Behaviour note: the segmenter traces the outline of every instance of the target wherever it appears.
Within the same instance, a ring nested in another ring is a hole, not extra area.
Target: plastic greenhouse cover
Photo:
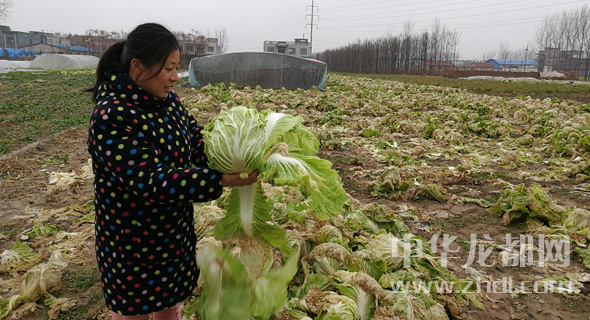
[[[189,79],[192,86],[197,87],[218,83],[245,85],[253,87],[259,86],[263,88],[272,89],[284,88],[294,90],[299,88],[304,89],[316,88],[321,90],[325,89],[327,70],[327,64],[321,61],[282,54],[261,52],[242,52],[238,53],[231,53],[195,58],[190,61],[189,70]]]
[[[19,70],[24,70],[29,68],[30,62],[31,61],[16,61],[0,60],[0,73]]]
[[[30,67],[32,69],[55,70],[68,69],[89,69],[96,68],[98,64],[99,58],[94,56],[86,55],[76,55],[54,54],[43,54],[38,56],[31,62]]]

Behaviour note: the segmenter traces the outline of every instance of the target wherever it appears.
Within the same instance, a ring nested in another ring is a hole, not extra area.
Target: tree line
[[[381,73],[436,74],[441,72],[446,62],[456,58],[460,34],[455,30],[449,30],[437,20],[429,31],[414,33],[412,23],[407,22],[401,35],[391,35],[371,40],[357,41],[344,47],[324,51],[316,55],[318,59],[327,63],[330,71],[339,72],[362,73]]]

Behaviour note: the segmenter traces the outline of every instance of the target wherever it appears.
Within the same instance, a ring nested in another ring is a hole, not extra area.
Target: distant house
[[[38,31],[23,32],[11,30],[9,26],[0,25],[0,47],[4,48],[0,55],[0,59],[19,60],[29,60],[35,55],[43,53],[56,53],[82,55],[99,55],[104,51],[96,46],[97,42],[94,43],[86,37],[86,42],[76,44],[70,41],[72,37],[65,37],[59,34],[55,34]]]
[[[17,31],[13,31],[9,26],[0,25],[0,47],[9,48],[13,48],[15,49],[20,47],[26,45],[43,42],[45,34],[39,33],[29,33]]]
[[[495,69],[493,68],[495,68],[493,64],[489,62],[472,62],[471,65],[472,70],[481,71],[490,71]]]
[[[296,39],[293,41],[265,41],[263,49],[264,52],[277,53],[292,55],[300,57],[310,57],[311,53],[311,43],[306,39]]]
[[[426,71],[430,73],[434,72],[435,73],[442,72],[446,69],[453,69],[454,65],[452,61],[446,61],[430,60],[426,62]]]
[[[516,72],[538,72],[538,62],[534,60],[513,60],[495,59],[491,59],[486,62],[493,64],[494,69],[501,71]]]
[[[468,70],[472,68],[471,64],[472,66],[473,61],[467,60],[457,60],[453,62],[455,70]]]
[[[70,46],[55,44],[39,43],[31,45],[23,46],[22,45],[21,49],[26,50],[32,52],[36,54],[47,53],[77,54],[78,55],[96,55],[102,53],[102,50],[94,49],[78,46]]]
[[[550,48],[548,47],[538,53],[539,57],[539,70],[543,72],[562,71],[577,73],[584,76],[586,72],[590,70],[590,60],[588,57],[584,58],[584,52],[576,50],[562,50],[558,48]]]
[[[70,41],[70,45],[76,47],[82,47],[91,49],[91,51],[96,52],[102,52],[107,50],[110,46],[119,41],[122,40],[117,38],[103,35],[69,35],[68,40]]]

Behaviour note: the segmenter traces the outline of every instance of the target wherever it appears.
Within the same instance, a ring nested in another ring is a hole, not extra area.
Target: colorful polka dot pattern
[[[207,160],[203,150],[201,128],[182,106],[177,95],[173,92],[164,100],[149,95],[124,75],[110,75],[110,81],[103,82],[96,98],[96,104],[89,123],[88,149],[92,159],[94,173],[96,254],[101,276],[105,300],[108,307],[114,311],[124,315],[146,314],[172,306],[188,297],[194,288],[198,274],[195,258],[195,246],[196,242],[192,203],[208,201],[218,198],[222,191],[220,172],[206,168]]]

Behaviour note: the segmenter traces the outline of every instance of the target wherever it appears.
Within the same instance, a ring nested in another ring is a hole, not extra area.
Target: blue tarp
[[[4,52],[3,48],[0,48],[0,56],[4,56]]]
[[[16,49],[6,48],[4,49],[8,54],[10,60],[22,57],[24,54],[24,50],[20,49]]]
[[[496,69],[502,68],[500,67],[502,66],[531,66],[538,65],[538,62],[534,60],[511,60],[495,59],[491,59],[486,62],[492,63]]]
[[[51,44],[51,46],[57,47],[70,50],[70,51],[81,52],[92,52],[99,53],[103,51],[101,50],[93,49],[85,48],[87,47],[73,46],[68,46],[55,44]]]

